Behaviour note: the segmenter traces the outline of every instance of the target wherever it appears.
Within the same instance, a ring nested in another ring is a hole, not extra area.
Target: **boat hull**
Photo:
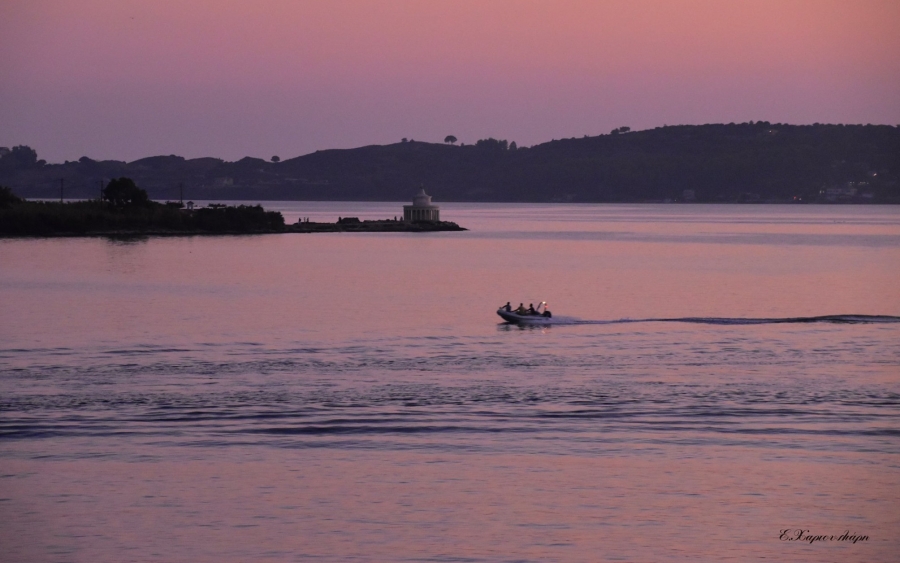
[[[513,311],[507,311],[502,308],[497,311],[497,314],[507,322],[513,324],[532,324],[536,325],[547,324],[552,324],[552,318],[541,315],[522,315],[518,314]]]

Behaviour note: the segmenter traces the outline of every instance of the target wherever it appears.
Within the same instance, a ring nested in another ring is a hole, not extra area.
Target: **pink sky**
[[[215,156],[232,160],[247,156],[288,158],[320,149],[391,143],[405,137],[438,143],[451,133],[467,144],[488,136],[530,145],[558,138],[606,133],[623,124],[639,130],[663,125],[754,121],[900,124],[900,1],[883,1],[596,1],[300,1],[150,0],[5,0],[0,15],[0,147],[26,143],[51,162],[82,157],[129,160],[151,155]]]

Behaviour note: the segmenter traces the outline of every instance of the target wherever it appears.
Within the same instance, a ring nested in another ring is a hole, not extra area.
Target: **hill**
[[[103,179],[125,176],[135,179],[155,199],[179,199],[179,185],[183,185],[185,199],[406,201],[421,184],[440,201],[579,202],[621,202],[680,201],[733,202],[796,201],[900,203],[900,128],[886,125],[797,125],[752,123],[672,126],[640,131],[616,131],[606,135],[556,140],[526,148],[502,140],[484,139],[473,145],[453,145],[412,141],[342,150],[325,150],[278,162],[248,157],[232,163],[214,158],[185,159],[178,156],[156,156],[129,162],[93,160],[87,157],[61,164],[45,164],[30,147],[14,147],[0,155],[0,181],[22,197],[58,197],[62,178],[66,197],[97,198]]]

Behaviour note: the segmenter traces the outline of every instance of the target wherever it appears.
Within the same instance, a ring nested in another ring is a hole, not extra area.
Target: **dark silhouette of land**
[[[280,212],[266,211],[259,205],[249,206],[245,205],[231,206],[215,204],[195,209],[187,209],[179,202],[158,203],[150,200],[147,193],[128,178],[112,179],[102,191],[102,199],[69,202],[53,201],[26,201],[16,195],[8,188],[0,186],[0,236],[84,236],[99,235],[110,236],[210,234],[313,233],[322,232],[402,232],[457,231],[465,230],[455,223],[443,221],[404,222],[395,220],[362,221],[354,217],[340,219],[335,223],[300,222],[287,226]]]
[[[208,234],[282,232],[286,229],[281,213],[266,211],[260,206],[218,206],[186,211],[180,203],[160,203],[149,200],[146,192],[138,187],[127,177],[111,181],[103,191],[103,199],[69,202],[43,201],[24,201],[7,188],[0,186],[0,236],[78,236],[98,234],[128,235],[143,234]]]
[[[325,150],[286,160],[247,157],[233,163],[214,158],[185,159],[174,155],[149,157],[132,162],[98,161],[86,157],[61,164],[45,164],[29,146],[0,151],[0,185],[8,185],[20,196],[34,198],[59,197],[61,178],[66,198],[97,198],[106,179],[124,176],[132,178],[155,199],[189,199],[405,201],[423,184],[442,201],[550,202],[647,202],[678,201],[759,203],[768,202],[900,203],[900,128],[886,125],[793,125],[753,122],[741,124],[671,126],[642,131],[621,127],[606,135],[556,140],[526,148],[504,140],[484,139],[473,145],[458,144],[451,134],[441,143],[405,142],[343,150]]]
[[[419,221],[407,223],[401,220],[360,220],[354,217],[341,218],[335,223],[300,222],[286,226],[287,232],[310,233],[335,232],[424,232],[447,231],[463,231],[467,230],[454,222],[444,221]]]

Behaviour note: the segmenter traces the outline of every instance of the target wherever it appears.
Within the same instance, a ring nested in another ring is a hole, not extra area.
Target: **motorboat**
[[[535,309],[533,313],[529,312],[519,313],[516,309],[512,309],[507,305],[502,306],[497,310],[497,314],[507,322],[514,324],[533,324],[537,325],[544,324],[552,324],[552,316],[550,312],[547,308],[546,302],[541,302]]]

